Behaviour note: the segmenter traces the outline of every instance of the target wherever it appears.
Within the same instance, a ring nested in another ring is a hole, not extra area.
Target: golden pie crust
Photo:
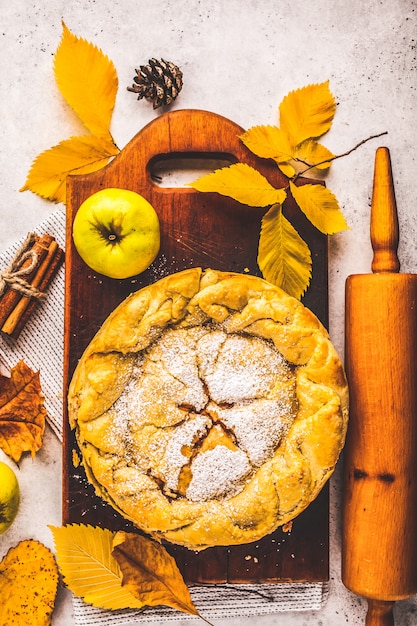
[[[301,303],[259,277],[193,268],[166,277],[130,295],[109,316],[80,359],[69,388],[68,401],[70,425],[75,429],[87,476],[98,494],[126,518],[151,536],[198,550],[217,545],[232,545],[256,541],[293,519],[314,500],[332,473],[345,440],[348,415],[348,390],[343,366],[321,322]]]

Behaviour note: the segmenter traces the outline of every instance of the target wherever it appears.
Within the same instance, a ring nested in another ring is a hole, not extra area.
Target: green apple
[[[7,464],[0,462],[0,534],[4,533],[12,524],[16,516],[18,510],[20,498],[20,493],[18,481],[14,472]]]
[[[84,201],[77,211],[73,225],[73,240],[78,253],[86,264],[95,271],[111,278],[122,279],[132,277],[145,271],[157,256],[160,246],[160,228],[158,215],[152,206],[142,195],[130,190],[115,188],[105,188],[93,194]]]

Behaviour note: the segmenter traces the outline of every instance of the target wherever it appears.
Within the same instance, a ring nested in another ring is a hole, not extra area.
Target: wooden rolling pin
[[[392,626],[394,622],[393,606],[396,601],[417,593],[417,275],[399,273],[399,261],[397,255],[399,232],[397,212],[389,151],[384,146],[376,151],[370,229],[373,251],[372,274],[349,276],[346,282],[346,368],[350,389],[350,420],[344,456],[344,490],[342,556],[342,580],[347,588],[368,600],[366,626]]]

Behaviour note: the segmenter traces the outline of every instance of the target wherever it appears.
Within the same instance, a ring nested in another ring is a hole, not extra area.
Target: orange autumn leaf
[[[51,551],[39,541],[30,539],[21,541],[17,546],[11,548],[0,563],[0,623],[4,626],[18,625],[23,626],[50,626],[52,615],[54,609],[58,584],[58,568],[54,557]]]
[[[34,372],[21,360],[16,366],[11,369],[10,377],[0,375],[0,447],[13,461],[18,462],[24,452],[30,452],[32,456],[42,447],[46,413],[40,382],[39,372]]]
[[[127,589],[147,606],[165,605],[187,613],[201,617],[193,603],[188,589],[174,559],[161,544],[137,534],[118,531],[113,540],[113,556],[117,560],[123,576],[123,587]]]

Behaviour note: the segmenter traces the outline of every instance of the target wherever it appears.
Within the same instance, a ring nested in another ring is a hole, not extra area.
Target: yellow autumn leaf
[[[62,21],[63,31],[62,38],[54,56],[54,70],[56,81],[62,95],[89,131],[95,136],[110,135],[110,124],[116,98],[118,86],[118,78],[114,65],[110,60],[99,48],[82,38],[72,34]]]
[[[105,137],[101,138],[87,135],[83,136],[72,137],[45,151],[36,157],[31,167],[24,185],[19,191],[29,190],[52,202],[66,202],[66,179],[69,174],[84,174],[99,170],[108,163],[109,159],[118,154],[119,150],[110,139]]]
[[[198,616],[199,614],[193,603],[188,589],[174,559],[161,544],[137,534],[120,531],[116,535],[113,542],[113,554],[118,562],[123,574],[123,586],[146,605],[151,606],[165,605],[190,614]]]
[[[311,254],[308,246],[288,220],[284,216],[280,205],[276,204],[263,216],[258,251],[258,264],[265,279],[281,288],[294,297],[300,299],[305,292],[311,280],[311,269],[312,265]]]
[[[333,193],[327,188],[321,185],[308,184],[297,187],[295,184],[290,182],[290,190],[298,206],[314,226],[324,234],[333,234],[349,228],[339,206],[337,199]]]
[[[110,124],[118,87],[118,80],[114,65],[100,49],[83,39],[72,34],[63,22],[63,32],[61,40],[54,57],[54,71],[57,84],[64,98],[92,134],[67,139],[38,155],[34,160],[21,191],[29,190],[53,202],[66,202],[66,177],[71,174],[84,174],[97,171],[107,164],[110,158],[118,154],[119,150],[114,141],[110,132]]]
[[[65,583],[72,592],[94,606],[105,609],[142,608],[145,604],[132,594],[122,583],[122,573],[117,561],[112,555],[114,533],[109,530],[85,525],[72,524],[61,527],[50,526],[54,539],[57,562]]]
[[[280,127],[290,138],[290,139],[296,146],[307,139],[320,137],[330,129],[336,109],[336,103],[334,98],[329,89],[329,82],[327,81],[320,84],[315,84],[309,85],[291,92],[283,99],[279,107],[280,123]]]
[[[296,152],[296,158],[309,165],[314,165],[316,169],[324,170],[330,168],[333,159],[335,155],[323,145],[312,139],[308,139],[299,146]]]
[[[209,174],[202,176],[190,184],[195,189],[202,192],[215,192],[232,198],[240,203],[255,207],[265,207],[277,203],[281,203],[285,200],[286,194],[285,189],[277,189],[271,185],[267,179],[259,172],[248,164],[242,163],[237,163],[227,167],[221,168]]]
[[[296,175],[296,171],[294,167],[291,163],[287,162],[283,162],[278,164],[278,166],[281,172],[288,178],[292,178]]]
[[[278,163],[284,163],[289,161],[294,158],[294,146],[290,141],[288,135],[276,126],[269,125],[259,125],[251,128],[240,136],[241,141],[256,155],[263,158],[270,158],[274,160]]]

